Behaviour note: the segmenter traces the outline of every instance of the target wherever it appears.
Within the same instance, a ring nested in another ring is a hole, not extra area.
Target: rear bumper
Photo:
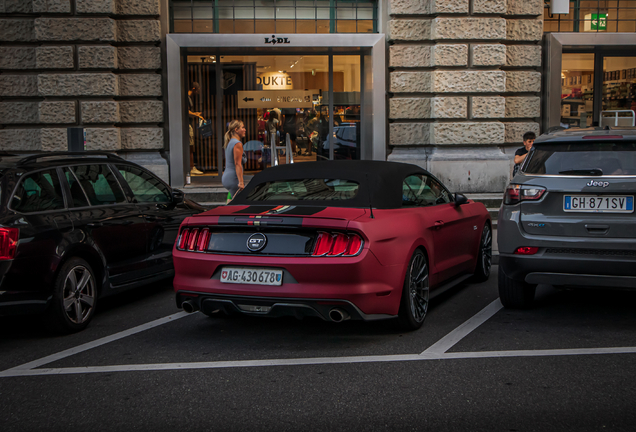
[[[499,254],[499,265],[503,271],[509,278],[534,284],[540,284],[561,285],[577,287],[601,287],[631,289],[636,290],[636,259],[622,259],[593,256],[588,257],[558,256],[544,253],[546,250],[540,250],[538,255],[526,256],[506,254]]]
[[[362,319],[369,316],[380,315],[388,317],[397,315],[401,296],[405,269],[405,265],[382,266],[371,252],[367,250],[357,257],[277,257],[222,255],[175,251],[173,255],[175,270],[174,288],[177,293],[184,292],[196,294],[211,300],[231,298],[269,299],[280,303],[303,304],[316,312],[310,313],[324,318],[326,309],[316,302],[336,302],[343,307],[354,307],[347,310],[352,318],[358,316]],[[252,268],[267,268],[283,270],[283,284],[278,286],[221,283],[220,274],[225,266]],[[283,313],[295,315],[303,306],[299,306],[294,313]],[[272,309],[286,309],[279,305]]]
[[[241,314],[255,316],[272,317],[293,316],[300,319],[311,316],[320,318],[326,321],[334,321],[329,315],[335,309],[342,311],[344,319],[361,320],[369,321],[393,318],[396,315],[380,314],[367,315],[352,303],[344,300],[281,298],[248,296],[231,296],[216,294],[201,294],[184,291],[177,291],[176,296],[177,307],[182,307],[183,301],[188,300],[196,304],[196,308],[209,315],[217,312],[229,314]]]
[[[38,314],[45,311],[51,299],[51,294],[36,292],[12,291],[0,291],[0,316],[26,315],[31,314]]]

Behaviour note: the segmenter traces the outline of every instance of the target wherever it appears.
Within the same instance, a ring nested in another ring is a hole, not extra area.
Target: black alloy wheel
[[[483,228],[479,246],[479,249],[476,266],[473,277],[473,282],[484,282],[488,280],[491,272],[492,260],[492,231],[489,224],[487,222]]]
[[[428,263],[426,257],[422,251],[418,249],[413,255],[409,263],[404,283],[398,318],[401,327],[406,330],[415,330],[421,327],[428,311],[429,303],[429,274]]]
[[[52,303],[47,311],[45,318],[53,329],[58,332],[65,333],[77,332],[86,328],[93,317],[97,301],[97,284],[91,266],[85,261],[79,258],[71,258],[62,266],[55,282]]]

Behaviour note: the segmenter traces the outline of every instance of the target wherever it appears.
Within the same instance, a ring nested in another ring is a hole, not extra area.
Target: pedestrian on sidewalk
[[[234,119],[230,122],[224,138],[225,158],[225,169],[222,176],[222,184],[228,191],[228,202],[235,197],[237,193],[244,189],[243,166],[243,146],[241,140],[245,137],[246,129],[242,121]]]
[[[530,150],[531,149],[536,138],[536,134],[530,131],[523,134],[523,147],[519,148],[515,153],[514,160],[514,166],[512,174],[512,178],[516,175]]]

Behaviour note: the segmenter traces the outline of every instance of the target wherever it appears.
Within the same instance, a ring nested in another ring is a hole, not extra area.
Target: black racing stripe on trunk
[[[250,206],[248,207],[237,211],[232,214],[258,214],[265,213],[279,206]]]
[[[274,225],[281,226],[279,225],[294,226],[302,226],[303,218],[295,217],[290,217],[259,215],[257,216],[220,216],[219,218],[218,225],[231,225],[254,226],[270,226]]]

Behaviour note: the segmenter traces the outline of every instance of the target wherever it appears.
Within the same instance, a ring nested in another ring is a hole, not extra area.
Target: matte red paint
[[[475,269],[482,229],[490,217],[483,204],[470,202],[458,207],[452,203],[426,207],[383,210],[374,209],[372,219],[368,209],[352,208],[329,208],[310,216],[294,216],[292,210],[276,217],[302,217],[302,226],[315,228],[321,231],[336,230],[359,233],[364,243],[361,253],[353,257],[314,257],[267,257],[255,255],[224,255],[208,253],[196,253],[172,249],[175,270],[174,289],[204,294],[209,293],[243,296],[325,299],[338,299],[350,301],[366,314],[397,314],[408,263],[416,248],[424,250],[429,261],[431,291],[448,279],[462,273],[472,273]],[[226,265],[281,268],[290,272],[298,283],[284,283],[280,286],[265,286],[222,283],[211,278],[218,267]],[[210,226],[212,231],[221,216],[228,216],[247,207],[241,206],[222,206],[185,220],[182,226]],[[251,214],[241,214],[235,216],[249,218]]]

